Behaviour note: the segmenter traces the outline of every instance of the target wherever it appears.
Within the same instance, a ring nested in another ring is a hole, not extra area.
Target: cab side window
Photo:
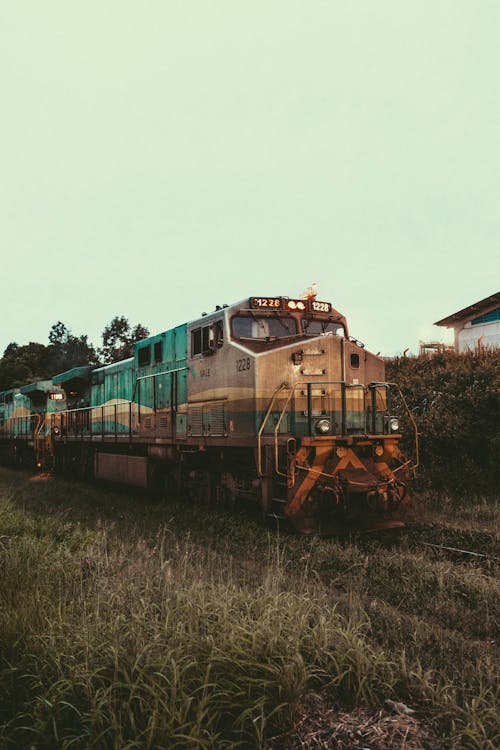
[[[223,322],[220,320],[208,325],[191,330],[191,356],[213,352],[218,348],[222,347],[223,343]]]
[[[202,354],[202,328],[196,328],[191,333],[191,355]]]

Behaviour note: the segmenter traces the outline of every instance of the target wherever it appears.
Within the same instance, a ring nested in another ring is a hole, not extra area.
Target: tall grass
[[[403,548],[367,547],[363,540],[309,540],[270,534],[252,522],[178,504],[166,507],[135,497],[113,494],[62,482],[28,483],[25,478],[0,469],[0,741],[0,748],[78,748],[281,748],[301,700],[311,691],[320,691],[332,705],[379,707],[387,697],[408,702],[442,739],[442,747],[493,748],[497,741],[496,689],[494,632],[499,590],[492,576],[480,569],[432,559]]]

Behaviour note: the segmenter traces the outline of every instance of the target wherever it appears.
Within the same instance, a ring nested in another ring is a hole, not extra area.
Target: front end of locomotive
[[[343,530],[373,530],[403,526],[406,512],[410,502],[408,483],[414,469],[414,463],[403,454],[399,445],[402,438],[399,418],[392,413],[390,406],[395,386],[387,383],[371,383],[367,385],[308,383],[304,389],[308,404],[305,431],[299,421],[299,434],[295,439],[295,451],[281,452],[286,482],[284,513],[296,529],[303,533],[331,533]],[[333,408],[314,411],[314,394],[319,392],[324,403],[329,401]],[[279,471],[280,449],[277,453]]]
[[[276,298],[273,317],[281,316],[297,334],[265,351],[261,350],[257,368],[257,391],[259,395],[257,442],[258,470],[262,480],[263,507],[269,515],[287,519],[298,532],[309,534],[328,534],[346,530],[372,530],[402,526],[410,500],[408,485],[418,462],[418,438],[415,424],[397,385],[385,382],[385,362],[379,356],[368,352],[360,342],[349,336],[346,319],[328,303]],[[403,437],[401,426],[403,416],[414,431],[415,460],[404,455],[400,446]],[[270,315],[260,309],[251,311],[253,319]],[[293,316],[296,328],[289,323]]]

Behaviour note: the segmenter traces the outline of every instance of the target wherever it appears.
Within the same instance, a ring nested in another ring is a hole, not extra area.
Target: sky
[[[61,319],[75,335],[86,334],[98,346],[103,328],[117,314],[148,326],[154,334],[216,308],[255,295],[299,296],[313,281],[318,283],[318,299],[329,301],[348,318],[351,333],[373,351],[391,355],[418,348],[419,339],[452,339],[450,333],[432,323],[499,290],[500,264],[500,2],[491,0],[342,0],[79,0],[0,2],[0,354],[10,341],[47,343],[50,326]]]

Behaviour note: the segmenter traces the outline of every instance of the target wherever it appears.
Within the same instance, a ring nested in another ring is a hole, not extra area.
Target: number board
[[[332,309],[331,303],[327,302],[323,302],[315,300],[309,300],[308,303],[310,312],[330,313]]]
[[[250,300],[250,308],[280,309],[282,305],[282,299],[278,297],[271,298],[269,297],[251,297]]]

